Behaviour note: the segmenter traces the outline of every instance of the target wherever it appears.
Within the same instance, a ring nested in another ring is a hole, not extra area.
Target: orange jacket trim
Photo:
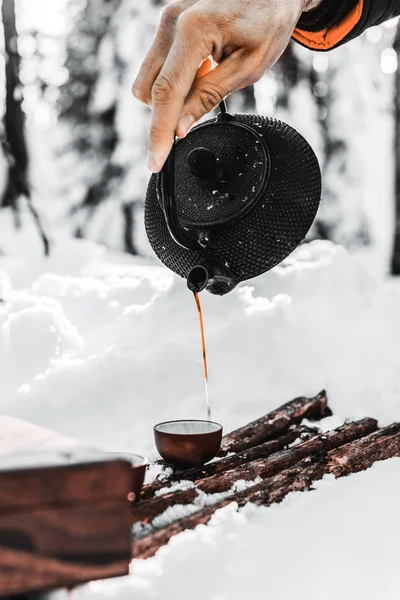
[[[363,9],[363,0],[359,0],[357,6],[349,13],[345,19],[338,24],[328,29],[325,29],[318,32],[309,32],[296,28],[293,33],[293,38],[297,41],[311,49],[320,50],[328,50],[334,47],[346,37],[357,24],[361,17]]]

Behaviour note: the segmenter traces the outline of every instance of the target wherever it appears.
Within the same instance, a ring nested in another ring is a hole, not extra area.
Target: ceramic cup
[[[137,499],[141,492],[143,486],[145,475],[146,470],[148,462],[147,459],[140,455],[127,453],[113,452],[114,453],[109,453],[111,457],[118,458],[128,461],[131,465],[132,476],[131,483],[131,490],[128,495],[129,501],[133,502]]]
[[[156,447],[160,455],[169,463],[181,468],[187,468],[191,467],[202,466],[216,456],[220,448],[222,436],[222,425],[215,422],[204,420],[177,420],[160,423],[154,426],[154,434]]]

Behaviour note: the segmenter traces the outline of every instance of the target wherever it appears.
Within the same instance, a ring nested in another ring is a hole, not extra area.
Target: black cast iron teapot
[[[151,176],[145,203],[145,228],[152,248],[165,265],[182,277],[186,278],[189,289],[196,292],[206,289],[213,294],[224,295],[242,281],[259,275],[275,266],[291,253],[305,237],[315,217],[319,205],[321,192],[321,174],[315,154],[304,138],[287,124],[270,118],[254,115],[229,115],[222,104],[219,116],[194,127],[184,139],[176,140],[162,172]]]

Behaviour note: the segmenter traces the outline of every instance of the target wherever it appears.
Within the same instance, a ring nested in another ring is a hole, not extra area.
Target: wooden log
[[[273,503],[280,502],[290,491],[304,491],[309,489],[313,482],[318,480],[328,473],[333,474],[337,478],[368,469],[376,462],[400,455],[400,423],[396,423],[355,441],[349,443],[339,448],[303,460],[291,468],[279,473],[255,486],[246,494],[238,495],[239,504],[251,502],[268,506]]]
[[[320,419],[328,414],[332,414],[328,408],[328,402],[325,389],[313,398],[299,397],[283,405],[277,409],[250,423],[224,436],[218,456],[224,456],[230,452],[239,452],[255,446],[272,439],[278,436],[288,429],[291,425],[300,423],[303,418]]]
[[[142,503],[154,497],[155,493],[162,489],[170,487],[175,482],[184,480],[192,482],[225,472],[226,471],[260,458],[265,458],[285,448],[298,439],[304,441],[320,433],[319,429],[303,426],[292,425],[287,432],[277,438],[236,454],[232,456],[228,456],[199,468],[175,471],[167,479],[159,481],[157,480],[144,487],[138,503]]]
[[[175,522],[165,528],[134,542],[132,551],[134,559],[146,559],[154,556],[161,547],[167,544],[172,537],[186,530],[191,530],[202,524],[207,524],[217,509],[223,507],[233,501],[233,499],[223,501],[212,506],[204,508],[199,512]]]
[[[196,481],[220,474],[255,460],[267,457],[279,451],[284,449],[297,440],[304,442],[320,434],[320,429],[303,426],[293,426],[285,433],[277,438],[242,451],[232,456],[228,456],[198,469],[192,469],[185,471],[176,472],[172,477],[172,481],[178,481],[183,479],[192,481]]]
[[[337,449],[320,452],[313,456],[305,458],[295,465],[270,477],[250,488],[236,494],[233,498],[225,499],[211,506],[206,507],[197,513],[173,523],[167,527],[135,542],[134,557],[143,559],[152,556],[176,534],[188,529],[194,529],[197,525],[208,523],[215,511],[235,500],[240,507],[250,501],[260,505],[268,505],[280,501],[289,493],[293,491],[304,491],[310,489],[313,483],[329,473],[339,477],[367,469],[376,462],[400,455],[400,424],[398,423],[373,433],[361,439],[355,440]]]
[[[291,448],[277,452],[266,459],[259,459],[243,465],[217,476],[211,477],[203,481],[196,482],[197,488],[208,494],[219,492],[228,491],[237,479],[251,481],[258,476],[264,479],[295,464],[304,458],[321,451],[327,451],[359,438],[377,430],[378,425],[375,419],[366,418],[356,422],[346,423],[338,428],[316,436]]]
[[[200,491],[209,494],[213,494],[230,491],[233,485],[239,480],[251,482],[258,477],[265,479],[293,465],[306,457],[321,451],[327,451],[359,438],[377,429],[377,420],[367,418],[357,422],[347,423],[332,431],[317,435],[304,442],[285,450],[280,451],[267,457],[254,460],[205,479],[195,480],[195,487],[183,490],[173,491],[143,503],[136,505],[133,517],[133,522],[149,523],[169,507],[178,504],[190,504],[196,500]]]
[[[399,455],[400,445],[400,423],[396,423],[381,429],[370,435],[361,439],[356,443],[346,445],[334,451],[327,453],[331,464],[330,472],[337,477],[365,470],[371,466],[374,462]]]

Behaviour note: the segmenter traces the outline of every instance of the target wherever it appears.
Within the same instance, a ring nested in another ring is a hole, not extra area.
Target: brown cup
[[[148,462],[144,457],[139,455],[127,453],[109,453],[113,456],[130,462],[132,475],[131,480],[131,489],[128,495],[128,500],[133,502],[137,499],[141,492],[143,486],[145,475],[146,470]]]
[[[154,434],[156,447],[160,455],[169,463],[181,468],[186,468],[198,466],[202,466],[216,456],[220,448],[222,436],[222,425],[211,421],[203,420],[178,420],[160,423],[154,426]]]

